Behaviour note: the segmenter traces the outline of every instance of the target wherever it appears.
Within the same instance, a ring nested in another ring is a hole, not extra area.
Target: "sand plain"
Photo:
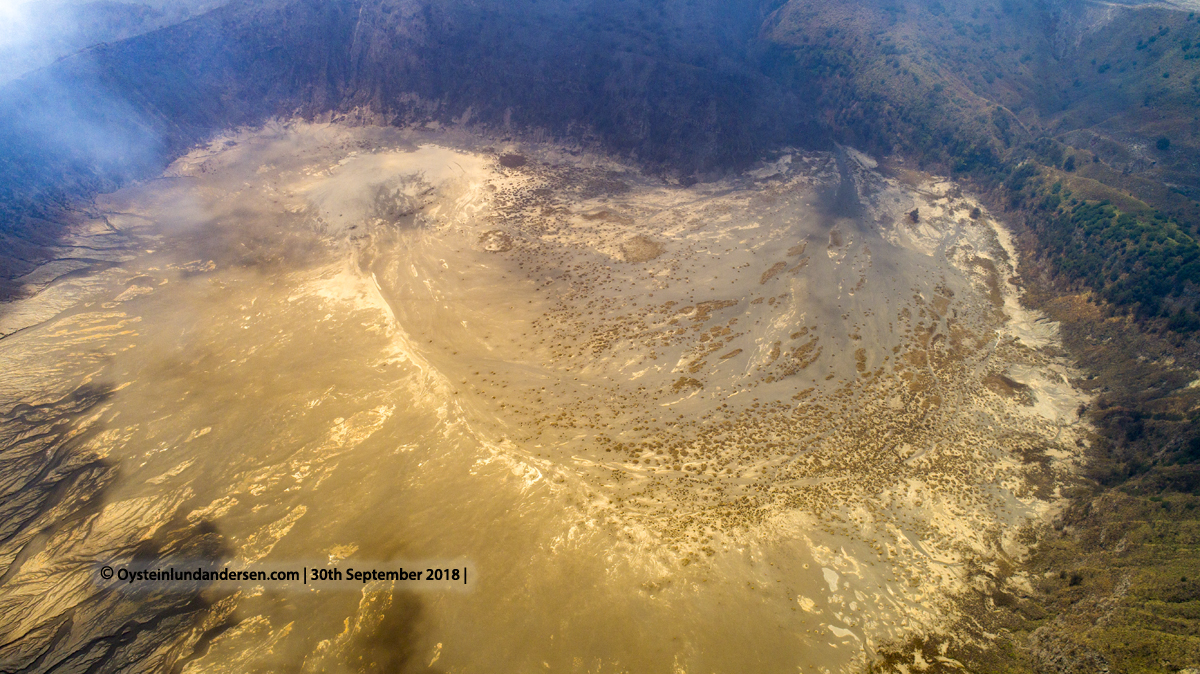
[[[934,176],[882,169],[862,152],[784,152],[740,176],[686,187],[579,147],[479,137],[457,129],[390,129],[282,124],[223,137],[177,161],[161,178],[100,198],[75,244],[112,250],[101,262],[54,261],[26,279],[41,292],[3,310],[0,357],[6,361],[6,464],[15,474],[45,472],[27,438],[43,435],[58,463],[104,474],[102,499],[94,484],[45,508],[37,499],[0,551],[9,565],[0,593],[5,641],[29,640],[28,652],[80,654],[45,630],[82,605],[131,611],[89,582],[88,559],[128,557],[157,535],[164,557],[184,548],[199,522],[222,533],[225,553],[244,562],[332,557],[470,556],[490,580],[469,596],[414,600],[371,587],[356,598],[279,599],[251,591],[222,597],[184,623],[144,638],[158,659],[183,658],[183,671],[249,670],[371,671],[361,644],[412,601],[414,618],[388,637],[405,645],[403,664],[466,671],[570,669],[574,671],[857,671],[885,644],[941,630],[955,618],[954,596],[971,589],[969,569],[1001,570],[1024,553],[1025,529],[1051,515],[1086,443],[1072,366],[1058,354],[1054,324],[1021,306],[1016,255],[1004,226],[957,185]],[[119,622],[74,623],[81,644]],[[339,618],[320,628],[294,618],[299,607]],[[52,522],[58,543],[30,545]],[[50,420],[29,416],[40,405],[61,410]],[[104,395],[73,406],[90,385]],[[23,499],[27,484],[9,490],[9,503]],[[46,595],[48,582],[71,591]]]

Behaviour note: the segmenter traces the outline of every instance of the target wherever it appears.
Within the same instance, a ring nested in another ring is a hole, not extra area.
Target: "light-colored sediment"
[[[137,499],[157,494],[162,517],[216,522],[240,560],[279,559],[312,546],[378,555],[397,546],[471,557],[496,580],[469,598],[434,602],[416,648],[450,670],[500,662],[513,666],[572,663],[588,672],[612,666],[685,671],[781,670],[854,671],[883,644],[942,629],[954,618],[953,596],[965,589],[965,565],[1021,557],[1022,528],[1054,511],[1060,485],[1080,459],[1084,437],[1071,365],[1053,354],[1055,326],[1020,305],[1011,237],[985,209],[951,182],[911,173],[889,179],[869,157],[847,149],[841,170],[833,153],[788,152],[738,178],[684,189],[578,149],[531,143],[492,143],[461,133],[297,125],[226,137],[174,163],[165,179],[103,198],[110,222],[154,244],[54,299],[55,284],[0,317],[10,395],[4,409],[78,384],[80,371],[115,388],[97,415],[104,427],[87,446],[143,482],[114,488],[96,523],[150,516]],[[269,662],[268,642],[313,666],[342,658],[379,608],[365,598],[338,637],[308,638],[264,599],[245,598],[237,610],[246,618],[184,671],[210,671],[215,662]],[[80,572],[52,556],[82,556],[94,532],[24,561],[0,593],[28,622],[2,621],[0,633],[10,639],[55,610],[27,598],[52,569],[64,579]],[[860,214],[828,214],[824,205],[843,179],[852,179],[863,203]],[[138,535],[117,526],[113,555],[133,549]],[[609,640],[571,650],[600,625]],[[32,368],[70,353],[53,377]],[[414,493],[463,512],[455,517],[417,501]],[[507,152],[527,159],[511,169],[497,159]],[[373,523],[347,528],[347,519],[362,515]],[[486,636],[471,627],[492,616]],[[157,411],[138,411],[157,395]]]

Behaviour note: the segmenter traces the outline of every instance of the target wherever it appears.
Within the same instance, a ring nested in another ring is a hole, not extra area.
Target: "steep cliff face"
[[[767,46],[756,39],[763,14],[756,1],[632,3],[616,1],[541,3],[366,3],[360,8],[350,49],[351,70],[342,99],[327,104],[339,112],[362,106],[397,122],[429,116],[445,121],[468,120],[514,130],[540,128],[556,135],[590,136],[615,151],[683,172],[710,170],[751,161],[766,150],[787,143],[813,143],[816,138],[815,112],[795,88],[778,83],[763,73],[762,62],[772,57]]]
[[[7,85],[0,94],[0,179],[6,187],[0,198],[5,235],[28,242],[45,223],[28,221],[29,215],[53,220],[46,207],[151,174],[166,161],[217,129],[260,123],[271,117],[351,116],[389,124],[417,122],[470,123],[514,133],[534,130],[586,140],[680,174],[712,172],[748,163],[773,147],[825,144],[804,78],[769,76],[778,50],[757,37],[766,10],[756,0],[644,3],[610,0],[555,3],[439,3],[422,0],[266,0],[229,5],[193,20],[123,42],[98,46]]]
[[[101,148],[25,135],[31,125],[50,118],[102,126],[106,130],[152,137],[168,156],[212,129],[251,123],[270,116],[338,114],[360,110],[392,123],[433,119],[594,136],[612,149],[682,169],[708,169],[750,161],[772,146],[815,139],[815,114],[793,82],[783,85],[761,72],[773,57],[769,46],[756,40],[762,14],[753,0],[736,3],[663,3],[652,8],[622,1],[527,5],[501,2],[448,4],[423,1],[294,1],[237,4],[175,27],[116,44],[98,46],[8,86],[3,95],[6,110],[20,118],[2,128],[8,159],[20,157],[13,150],[30,152],[28,159],[7,163],[18,185],[52,181],[53,169],[35,166],[33,154],[49,151],[78,156]],[[116,169],[108,153],[92,153],[100,158],[97,175]],[[120,138],[119,149],[134,145],[135,138]],[[123,151],[124,165],[139,161]]]
[[[171,158],[217,129],[261,122],[271,116],[291,114],[337,98],[348,68],[347,51],[353,24],[349,5],[312,2],[308,3],[259,3],[225,7],[191,21],[118,43],[98,45],[4,86],[0,97],[0,237],[7,253],[0,262],[0,271],[8,278],[21,273],[42,254],[77,198],[112,189],[128,181],[154,174]]]
[[[0,7],[0,17],[6,28],[0,36],[0,83],[5,83],[26,73],[48,65],[58,59],[99,43],[118,41],[187,20],[224,4],[225,0],[156,0],[130,1],[108,0],[51,0],[47,2],[12,2]]]
[[[1200,23],[1184,11],[1073,1],[942,2],[931,0],[853,2],[672,0],[568,0],[564,2],[434,2],[430,0],[257,0],[233,3],[192,20],[128,40],[94,47],[0,88],[0,231],[11,254],[0,276],[19,274],[71,199],[152,174],[168,160],[219,129],[258,124],[271,117],[346,118],[385,124],[425,123],[471,124],[503,133],[540,133],[588,142],[680,176],[706,176],[740,166],[782,146],[824,147],[833,139],[884,154],[899,153],[947,170],[978,176],[1005,172],[1016,160],[1035,155],[1058,165],[1080,147],[1089,176],[1183,214],[1188,194],[1200,188],[1200,173],[1187,150],[1197,146],[1195,119]]]

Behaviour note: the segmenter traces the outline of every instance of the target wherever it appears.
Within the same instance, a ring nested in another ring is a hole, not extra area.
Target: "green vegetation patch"
[[[1042,255],[1053,264],[1057,272],[1086,285],[1113,304],[1148,318],[1196,311],[1195,289],[1200,283],[1200,244],[1175,220],[1153,209],[1124,212],[1107,200],[1097,201],[1080,198],[1058,181],[1051,184],[1034,164],[1026,163],[1015,169],[1006,182],[1016,202],[1039,213],[1032,220]],[[1191,321],[1177,321],[1177,327],[1184,329],[1191,327]]]

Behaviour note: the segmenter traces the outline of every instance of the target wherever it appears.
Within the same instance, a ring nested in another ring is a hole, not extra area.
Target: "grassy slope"
[[[1062,323],[1065,345],[1090,375],[1078,384],[1097,395],[1088,415],[1097,428],[1089,471],[1074,488],[1070,506],[1053,526],[1038,532],[1034,556],[1020,565],[985,559],[971,575],[976,592],[962,602],[965,616],[954,635],[899,646],[879,664],[880,671],[913,671],[928,662],[931,671],[1024,672],[1171,672],[1200,663],[1200,390],[1186,387],[1200,368],[1193,332],[1172,312],[1200,309],[1194,280],[1161,273],[1198,257],[1199,194],[1200,22],[1185,12],[1029,2],[839,2],[792,0],[775,14],[763,34],[790,54],[797,67],[823,75],[823,120],[841,140],[884,154],[897,154],[973,181],[1019,224],[1030,262],[1023,271],[1031,301]]]
[[[1031,581],[1028,586],[1013,581],[1017,576],[979,574],[975,584],[981,591],[963,601],[966,615],[956,639],[946,643],[947,653],[975,672],[1174,672],[1200,664],[1200,467],[1196,463],[1200,455],[1200,390],[1187,387],[1198,363],[1194,349],[1150,334],[1126,317],[1105,315],[1088,296],[1047,291],[1032,286],[1032,301],[1063,325],[1064,344],[1090,375],[1076,384],[1096,395],[1089,416],[1097,428],[1089,474],[1075,486],[1069,506],[1054,524],[1038,532],[1039,543],[1030,559],[1010,569]],[[1026,269],[1026,277],[1036,276],[1037,269]],[[901,650],[894,656],[902,661],[908,654]]]
[[[1158,9],[1121,9],[1076,2],[1062,8],[1033,0],[940,2],[888,0],[864,3],[842,0],[792,0],[774,14],[763,36],[790,51],[801,68],[825,73],[823,105],[826,124],[843,138],[881,152],[899,152],[951,170],[975,171],[964,150],[990,151],[1000,160],[1018,160],[1033,154],[1029,145],[1040,139],[1056,147],[1040,158],[1059,167],[1066,157],[1077,153],[1078,170],[1126,192],[1145,193],[1156,208],[1175,209],[1195,206],[1185,195],[1200,182],[1200,21],[1187,13]],[[1155,141],[1168,137],[1171,147],[1160,151]]]

